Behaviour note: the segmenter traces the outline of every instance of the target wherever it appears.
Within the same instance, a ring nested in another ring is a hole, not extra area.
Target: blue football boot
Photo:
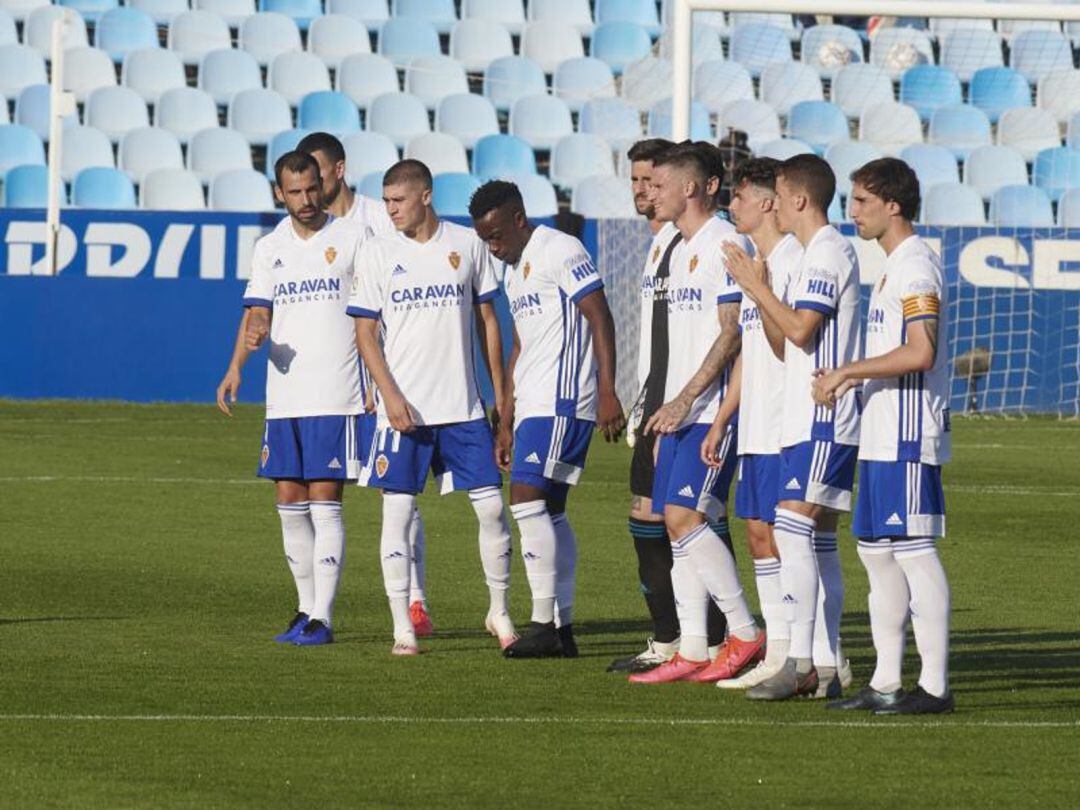
[[[292,643],[304,628],[309,620],[309,616],[301,612],[297,612],[284,632],[275,636],[274,640],[279,643]]]
[[[312,646],[333,643],[333,634],[330,628],[320,620],[314,619],[307,622],[303,629],[293,638],[293,643],[298,646]]]

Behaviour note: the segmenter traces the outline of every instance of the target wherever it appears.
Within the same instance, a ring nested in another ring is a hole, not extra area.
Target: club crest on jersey
[[[524,264],[523,271],[523,278],[526,279],[529,277],[531,270],[531,266],[528,261]]]
[[[379,477],[384,477],[389,469],[390,464],[386,454],[381,454],[376,458],[375,465],[376,472]]]
[[[699,259],[696,254],[691,257],[689,264],[689,272],[692,273],[694,272],[698,264]]]
[[[326,260],[328,264],[333,264],[333,263],[337,256],[337,251],[332,245],[325,250],[324,255]]]
[[[455,251],[451,251],[448,255],[448,260],[452,268],[456,271],[459,267],[461,262],[461,257],[459,253]]]
[[[267,464],[270,454],[270,450],[268,445],[264,444],[262,447],[260,459],[261,461],[261,466],[265,468]]]
[[[659,258],[660,254],[660,247],[658,244],[654,249],[652,256],[651,262],[655,264]]]
[[[887,274],[883,274],[881,277],[877,287],[877,292],[881,293],[881,291],[885,285],[887,277]]]

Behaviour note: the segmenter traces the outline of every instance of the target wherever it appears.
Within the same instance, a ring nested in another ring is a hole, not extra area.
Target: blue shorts
[[[315,416],[273,419],[266,419],[258,476],[273,479],[318,480],[356,480],[360,477],[361,466],[357,416]]]
[[[739,457],[738,480],[735,503],[736,514],[739,518],[758,520],[771,524],[775,522],[780,464],[780,454],[747,454]]]
[[[378,417],[376,412],[364,412],[358,418],[358,434],[361,464],[366,464],[368,459],[377,430]]]
[[[851,507],[851,497],[857,463],[858,447],[819,440],[812,440],[781,449],[778,483],[778,502],[790,500],[815,504],[837,511],[849,511]]]
[[[943,537],[945,533],[945,502],[941,479],[941,467],[915,462],[864,461],[859,461],[859,482],[858,495],[852,525],[852,534],[861,538],[918,537]]]
[[[568,417],[533,417],[522,420],[516,427],[514,434],[514,448],[510,480],[536,487],[551,495],[565,494],[568,486],[576,484],[584,467],[595,424],[591,421]]]
[[[652,496],[652,509],[655,514],[663,514],[664,506],[671,504],[685,507],[704,514],[711,522],[723,516],[730,486],[737,464],[737,434],[735,426],[729,426],[719,448],[720,468],[709,467],[701,460],[700,447],[710,428],[708,424],[699,423],[685,427],[673,434],[664,435],[660,437]]]
[[[416,494],[423,491],[429,469],[438,480],[442,495],[457,490],[469,490],[490,486],[501,487],[502,479],[495,460],[493,435],[487,420],[483,418],[467,422],[418,427],[410,433],[400,433],[386,424],[378,429],[360,476],[361,485],[390,491]]]

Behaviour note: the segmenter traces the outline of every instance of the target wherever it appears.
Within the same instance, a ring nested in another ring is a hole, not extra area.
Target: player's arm
[[[379,335],[379,322],[377,318],[361,315],[355,316],[355,328],[357,348],[383,400],[391,427],[400,432],[409,432],[416,428],[412,410],[394,379],[386,361]]]
[[[578,299],[576,305],[588,323],[592,333],[594,353],[598,371],[598,395],[597,426],[609,442],[617,441],[625,424],[625,416],[615,388],[616,364],[616,351],[614,322],[602,288],[598,288]]]
[[[520,339],[515,325],[513,329],[513,338],[512,347],[503,381],[503,392],[496,433],[496,461],[500,469],[509,472],[512,461],[513,435],[514,428],[515,408],[514,372],[520,353]]]
[[[248,312],[246,308],[242,316],[235,340],[233,352],[227,370],[216,391],[216,400],[218,408],[228,416],[232,416],[231,404],[235,404],[241,381],[241,371],[251,353],[246,349],[246,332],[248,320]]]
[[[475,319],[479,337],[483,349],[482,356],[493,386],[495,398],[495,409],[496,419],[500,418],[504,394],[504,373],[502,357],[502,339],[498,317],[492,302],[488,300],[474,305]]]
[[[718,449],[726,432],[729,422],[738,411],[741,398],[741,382],[742,362],[741,351],[733,363],[729,378],[728,387],[718,409],[716,417],[701,445],[700,454],[703,461],[707,466],[717,467],[721,464],[718,455]]]

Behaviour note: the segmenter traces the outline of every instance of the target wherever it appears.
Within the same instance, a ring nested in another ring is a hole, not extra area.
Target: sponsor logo
[[[701,288],[687,287],[680,287],[669,290],[668,295],[668,300],[672,303],[700,303],[703,299],[703,294]]]
[[[691,257],[689,264],[689,272],[692,274],[695,270],[699,262],[699,258],[696,254]]]
[[[324,566],[335,567],[340,565],[339,561],[336,557],[332,556],[328,556],[319,560],[319,564]]]
[[[694,492],[690,485],[687,485],[678,491],[678,495],[682,497],[691,497],[691,498],[695,496]]]
[[[379,477],[385,477],[390,465],[389,460],[385,454],[381,454],[376,458],[375,467],[376,472]]]
[[[326,277],[284,282],[279,283],[274,286],[274,298],[275,304],[334,300],[340,299],[341,285],[341,278]]]
[[[529,561],[534,561],[540,559],[538,555],[530,551],[523,553],[523,559]]]
[[[402,265],[398,264],[394,268],[392,274],[393,276],[404,275],[407,273],[406,269]]]
[[[270,455],[270,447],[265,443],[262,447],[260,459],[261,459],[261,466],[264,467],[267,465]]]
[[[791,478],[784,489],[791,490],[797,490],[801,489],[800,483],[797,478]]]
[[[276,258],[272,266],[272,269],[279,269],[284,267],[284,263],[280,258]]]
[[[531,265],[527,260],[524,265],[522,273],[524,279],[528,279],[531,272]]]
[[[903,521],[895,511],[886,521],[886,525],[893,526],[903,526]]]
[[[530,293],[528,294],[519,296],[510,301],[511,314],[516,315],[520,313],[525,314],[525,310],[542,309],[540,294],[536,293]]]
[[[424,287],[418,286],[396,289],[391,292],[391,301],[396,304],[417,304],[421,306],[440,305],[444,303],[459,303],[465,294],[465,284],[435,284]]]
[[[807,286],[807,293],[811,295],[817,295],[826,298],[831,299],[835,298],[835,284],[829,281],[819,278],[809,279]]]
[[[454,270],[458,269],[461,263],[461,257],[459,253],[455,251],[451,251],[448,255],[448,259],[449,263]]]
[[[390,559],[397,559],[404,558],[405,554],[400,551],[396,550],[384,556],[383,559],[389,560]]]
[[[576,281],[580,282],[591,276],[595,276],[597,272],[595,267],[586,256],[582,262],[571,267],[571,274]]]
[[[329,462],[328,467],[329,469],[340,470],[342,466],[338,458],[335,457]]]
[[[332,264],[338,255],[335,247],[331,246],[325,250],[324,254],[327,264]]]
[[[792,594],[785,594],[782,598],[782,603],[792,605],[797,603],[797,601]]]
[[[540,464],[540,459],[537,453],[534,451],[526,457],[525,461],[529,463]]]

